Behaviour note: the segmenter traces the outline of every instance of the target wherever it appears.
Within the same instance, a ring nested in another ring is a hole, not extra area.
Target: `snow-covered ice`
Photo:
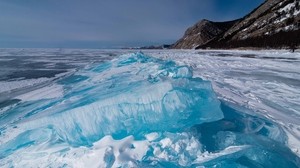
[[[175,60],[179,64],[189,65],[193,67],[194,76],[197,76],[212,82],[214,89],[218,94],[219,98],[235,106],[246,107],[252,110],[250,113],[256,112],[256,114],[264,116],[282,125],[283,128],[287,130],[292,137],[290,139],[290,144],[293,150],[300,156],[300,80],[300,53],[292,53],[288,51],[269,50],[263,51],[243,51],[235,50],[231,51],[225,50],[205,51],[188,51],[190,50],[174,51],[174,52],[165,50],[158,52],[147,51],[148,54],[161,58]],[[297,143],[293,139],[297,138]]]

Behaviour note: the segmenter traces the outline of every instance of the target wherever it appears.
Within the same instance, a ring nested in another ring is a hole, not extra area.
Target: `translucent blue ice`
[[[223,118],[223,114],[219,107],[220,104],[211,88],[210,83],[197,78],[192,78],[192,72],[189,67],[182,66],[178,66],[173,62],[167,62],[143,55],[142,53],[123,56],[111,62],[101,64],[90,69],[86,69],[78,72],[73,75],[57,82],[65,88],[64,97],[48,102],[37,101],[29,103],[28,108],[20,107],[13,110],[26,110],[27,113],[23,119],[16,123],[12,123],[19,129],[30,130],[48,128],[54,129],[56,134],[64,141],[68,142],[71,146],[89,145],[106,135],[112,135],[117,138],[123,138],[129,135],[134,135],[138,136],[142,133],[157,131],[174,131],[197,124],[219,120]]]

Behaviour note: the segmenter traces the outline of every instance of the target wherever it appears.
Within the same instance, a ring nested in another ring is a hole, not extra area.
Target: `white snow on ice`
[[[245,107],[257,113],[256,114],[265,116],[279,124],[286,130],[289,137],[289,147],[300,157],[300,80],[300,52],[292,53],[288,51],[281,50],[251,51],[229,50],[164,50],[158,51],[150,50],[146,50],[142,52],[150,55],[168,60],[174,60],[179,64],[189,65],[193,68],[194,76],[200,77],[207,80],[212,81],[213,87],[219,97],[229,103],[235,104],[236,108]]]

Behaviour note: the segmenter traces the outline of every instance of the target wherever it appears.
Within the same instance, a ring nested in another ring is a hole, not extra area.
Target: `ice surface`
[[[264,167],[297,167],[299,160],[288,148],[284,146],[285,139],[284,132],[277,126],[266,120],[243,114],[225,105],[220,105],[225,115],[223,119],[215,122],[199,124],[185,130],[184,132],[178,131],[174,133],[162,131],[148,133],[136,139],[132,134],[121,139],[116,139],[108,135],[95,142],[90,146],[72,147],[51,132],[51,129],[40,129],[20,134],[18,138],[6,145],[10,150],[5,151],[12,153],[1,160],[0,166],[33,167],[31,166],[46,167],[142,167],[148,166],[155,167],[195,167],[200,166],[211,167],[215,166],[226,167],[255,167],[259,166]],[[17,149],[14,147],[15,141],[22,141],[21,148]],[[0,151],[6,150],[2,148]]]
[[[300,73],[300,56],[299,52],[291,53],[287,51],[270,50],[266,51],[244,51],[234,50],[230,51],[226,50],[205,51],[197,50],[199,51],[182,50],[180,51],[147,51],[145,52],[154,56],[168,60],[169,59],[175,60],[179,64],[189,65],[193,67],[194,76],[197,76],[207,80],[212,81],[213,87],[217,93],[219,98],[237,108],[241,108],[245,107],[250,110],[250,114],[262,115],[281,125],[286,130],[289,137],[288,142],[293,151],[300,156],[300,112]],[[242,110],[246,112],[247,110]]]
[[[49,87],[37,90],[18,97],[22,99],[28,97],[25,109],[22,105],[11,109],[7,113],[16,113],[20,115],[22,110],[27,110],[18,120],[10,123],[3,123],[4,129],[2,132],[2,138],[1,155],[10,155],[10,153],[32,144],[37,144],[44,143],[53,137],[57,140],[64,142],[74,147],[83,146],[91,146],[95,142],[107,135],[111,135],[116,138],[123,138],[130,135],[137,137],[142,136],[146,133],[157,131],[174,131],[190,127],[197,124],[219,120],[223,118],[223,114],[220,108],[220,103],[212,90],[210,83],[198,78],[192,78],[192,73],[189,67],[183,66],[178,66],[173,62],[167,62],[147,56],[141,53],[123,55],[123,56],[113,60],[109,63],[101,64],[95,67],[82,70],[67,78],[59,80],[57,83],[64,88],[64,95],[54,96],[47,94],[51,99],[46,101],[42,93],[39,100],[37,92],[45,92]],[[13,127],[8,132],[6,127]],[[57,89],[61,91],[63,89],[52,88],[52,91]]]
[[[47,78],[47,83],[35,85],[22,92],[13,90],[5,93],[0,108],[0,167],[300,167],[300,161],[296,151],[299,141],[298,104],[297,98],[298,88],[298,69],[299,57],[295,54],[289,54],[284,52],[202,51],[153,51],[144,51],[157,58],[151,57],[142,53],[128,54],[116,57],[111,57],[102,63],[88,63],[75,69],[67,69],[67,73],[57,78]],[[38,56],[54,52],[46,50],[30,51],[31,55],[51,66],[55,66],[58,58],[63,61],[74,53],[71,64],[85,60],[93,60],[98,51],[80,50],[57,51],[59,57],[42,58]],[[81,61],[75,54],[85,53],[93,58],[84,57]],[[219,99],[218,100],[209,82],[201,79],[211,80]],[[10,52],[22,55],[23,51],[8,50]],[[115,51],[116,54],[128,51]],[[24,80],[13,79],[17,82]],[[171,59],[177,62],[167,61]],[[61,53],[66,54],[66,58]]]
[[[34,103],[29,106],[26,116],[35,115],[24,119],[18,123],[18,129],[29,130],[45,127],[53,127],[58,135],[65,141],[73,145],[90,145],[97,140],[106,135],[114,135],[121,138],[129,134],[137,135],[141,132],[160,130],[171,131],[201,123],[215,121],[223,118],[223,114],[219,108],[220,103],[216,98],[209,83],[196,78],[191,78],[191,71],[186,67],[177,67],[174,63],[170,62],[165,63],[159,60],[139,54],[127,55],[112,61],[113,65],[103,72],[95,71],[95,69],[89,69],[75,73],[88,77],[83,80],[76,83],[74,87],[74,82],[68,83],[64,80],[59,83],[65,83],[65,96],[38,107],[38,109]],[[67,80],[74,80],[68,77]],[[33,95],[29,92],[29,96]]]

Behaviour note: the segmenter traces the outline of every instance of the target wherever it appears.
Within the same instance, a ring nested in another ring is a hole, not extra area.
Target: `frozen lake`
[[[292,53],[285,51],[191,50],[146,50],[141,52],[125,50],[35,49],[0,49],[0,167],[142,167],[210,167],[214,166],[229,167],[300,167],[300,53]]]

